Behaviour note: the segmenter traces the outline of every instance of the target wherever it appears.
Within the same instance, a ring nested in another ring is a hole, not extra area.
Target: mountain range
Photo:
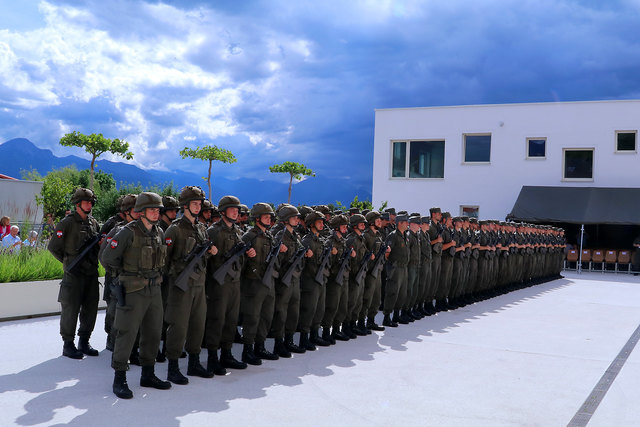
[[[59,157],[55,156],[51,150],[39,148],[29,140],[24,138],[16,138],[7,141],[0,145],[0,157],[2,161],[0,173],[17,178],[21,178],[21,171],[35,169],[43,176],[52,170],[73,165],[79,170],[90,168],[90,161],[74,155]],[[294,184],[292,191],[292,204],[313,204],[342,202],[348,204],[356,195],[361,200],[371,200],[371,177],[364,178],[360,181],[342,180],[319,175]],[[200,185],[206,192],[206,182],[201,177],[206,174],[205,162],[203,162],[203,172],[199,174],[177,170],[164,171],[154,170],[145,170],[130,164],[97,159],[95,169],[111,174],[118,185],[121,183],[140,184],[144,187],[152,185],[163,185],[173,182],[174,186],[179,189],[187,185]],[[288,184],[278,181],[262,180],[247,178],[232,179],[213,175],[212,186],[214,204],[222,196],[228,194],[236,195],[244,203],[250,206],[257,202],[266,202],[279,203],[287,198]]]

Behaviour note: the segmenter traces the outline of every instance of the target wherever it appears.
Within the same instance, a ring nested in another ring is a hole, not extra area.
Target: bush
[[[55,259],[49,251],[33,249],[26,247],[21,249],[19,253],[15,255],[6,253],[0,254],[0,283],[61,279],[63,276],[63,268],[62,263]],[[105,272],[101,265],[99,268],[99,275],[103,276]]]

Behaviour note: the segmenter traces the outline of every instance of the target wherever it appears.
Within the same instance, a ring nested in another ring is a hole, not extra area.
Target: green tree
[[[305,176],[315,176],[315,173],[304,165],[300,163],[287,161],[282,164],[273,165],[269,167],[270,172],[275,173],[290,173],[290,179],[288,191],[288,198],[287,203],[290,203],[291,200],[292,182],[294,178],[299,181]]]
[[[20,170],[21,179],[29,181],[43,181],[44,177],[35,169],[26,170],[22,169],[23,170]]]
[[[84,148],[86,152],[92,155],[90,167],[90,182],[89,189],[94,190],[94,168],[96,159],[101,155],[107,152],[123,157],[128,160],[133,159],[133,153],[127,150],[130,148],[128,143],[119,139],[110,139],[106,138],[101,134],[97,134],[85,135],[75,131],[65,135],[60,139],[59,143],[63,146]]]
[[[44,178],[43,186],[41,190],[40,195],[36,195],[36,202],[43,207],[44,214],[51,213],[55,216],[56,221],[64,216],[65,211],[68,207],[70,203],[70,194],[76,186],[73,181],[72,174],[77,172],[75,169],[67,167],[59,170],[54,170],[47,174]]]
[[[198,147],[193,149],[186,147],[179,153],[183,159],[188,158],[203,160],[209,161],[207,180],[209,199],[211,200],[212,195],[211,190],[211,177],[212,161],[220,161],[224,163],[235,163],[237,160],[233,153],[229,150],[220,148],[214,145],[212,146],[207,145],[203,147]]]

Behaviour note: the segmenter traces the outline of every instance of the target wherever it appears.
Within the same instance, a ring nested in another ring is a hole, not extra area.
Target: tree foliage
[[[305,176],[315,176],[315,173],[304,165],[296,162],[287,161],[281,164],[277,164],[269,167],[270,172],[275,173],[290,173],[290,179],[288,191],[288,198],[287,203],[291,203],[291,195],[293,178],[299,181]]]
[[[208,186],[208,192],[210,201],[212,196],[211,187],[211,170],[213,161],[219,161],[225,163],[234,163],[238,160],[230,150],[220,148],[214,145],[212,146],[208,145],[203,147],[198,147],[194,149],[187,147],[180,151],[180,155],[183,159],[188,158],[203,160],[209,161],[208,172],[206,179]]]
[[[92,155],[90,167],[90,177],[89,188],[94,191],[94,169],[96,159],[101,155],[107,152],[123,157],[128,160],[133,159],[133,153],[129,151],[129,144],[123,140],[117,139],[110,139],[106,138],[101,134],[96,134],[86,135],[75,131],[64,135],[59,142],[62,146],[84,148],[86,152]]]

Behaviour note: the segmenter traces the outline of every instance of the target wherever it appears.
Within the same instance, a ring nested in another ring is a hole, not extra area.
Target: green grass
[[[30,250],[27,248],[23,248],[18,255],[6,254],[0,254],[0,283],[61,279],[63,276],[63,268],[62,263],[55,259],[49,251],[45,250]],[[104,269],[99,265],[99,275],[104,276]]]

